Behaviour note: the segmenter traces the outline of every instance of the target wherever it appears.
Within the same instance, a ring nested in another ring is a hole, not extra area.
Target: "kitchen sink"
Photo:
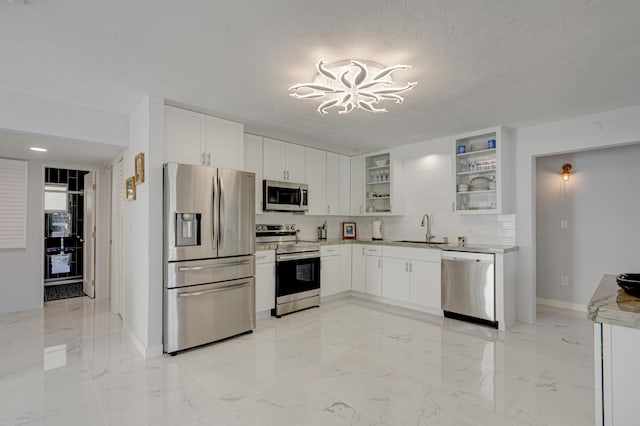
[[[448,244],[448,242],[440,241],[435,241],[427,242],[423,240],[400,240],[395,242],[406,243],[411,243],[429,245],[444,245]]]

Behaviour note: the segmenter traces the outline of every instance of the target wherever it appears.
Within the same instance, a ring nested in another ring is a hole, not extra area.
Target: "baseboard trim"
[[[555,299],[537,298],[536,300],[537,304],[552,307],[566,309],[579,312],[587,312],[587,306],[585,305],[568,302],[556,300]]]
[[[341,299],[350,296],[351,292],[351,290],[347,290],[342,292],[327,296],[322,296],[321,299],[321,303],[326,303],[335,300]]]
[[[161,356],[163,353],[163,346],[159,345],[148,348],[143,344],[133,332],[130,328],[127,323],[123,321],[123,329],[135,348],[140,353],[142,357],[146,359]]]

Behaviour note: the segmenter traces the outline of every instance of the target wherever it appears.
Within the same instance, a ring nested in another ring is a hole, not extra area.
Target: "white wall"
[[[125,213],[124,308],[124,322],[138,348],[144,356],[151,356],[162,352],[162,343],[162,161],[164,142],[163,128],[164,106],[162,99],[146,95],[130,116],[130,144],[124,158],[125,177],[132,176],[134,172],[134,157],[142,151],[145,155],[145,182],[136,187],[137,197],[135,201],[125,201]]]
[[[18,311],[37,308],[43,306],[43,254],[44,250],[43,237],[43,168],[41,163],[30,161],[28,165],[27,222],[27,247],[23,249],[0,249],[0,291],[2,295],[0,299],[0,313]]]
[[[126,147],[128,139],[128,116],[111,112],[98,110],[60,100],[45,98],[19,92],[4,90],[0,90],[0,129],[4,129],[63,138],[109,144]]]
[[[536,257],[537,297],[574,304],[585,308],[604,273],[618,274],[624,272],[640,272],[640,253],[636,247],[640,237],[640,199],[639,195],[640,183],[640,144],[632,145],[538,158],[536,170]],[[567,183],[558,176],[563,163],[573,163],[575,173]],[[560,280],[563,275],[569,278],[569,286],[560,286]],[[568,229],[560,229],[560,223],[563,219],[568,221]]]
[[[640,141],[640,105],[633,107],[605,112],[516,130],[515,174],[517,198],[517,218],[516,229],[519,248],[518,272],[518,320],[532,323],[535,319],[536,284],[535,209],[536,180],[535,175],[535,158],[539,156],[572,152],[633,143]],[[601,276],[595,276],[593,280],[599,280]]]

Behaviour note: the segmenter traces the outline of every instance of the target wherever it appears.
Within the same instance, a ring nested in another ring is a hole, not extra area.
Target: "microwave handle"
[[[299,207],[302,207],[303,201],[303,192],[301,187],[299,187]]]

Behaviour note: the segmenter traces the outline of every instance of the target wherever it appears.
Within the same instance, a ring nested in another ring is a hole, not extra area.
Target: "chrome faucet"
[[[420,227],[425,227],[426,224],[426,243],[430,243],[432,239],[434,236],[431,232],[431,222],[429,214],[424,214]]]

